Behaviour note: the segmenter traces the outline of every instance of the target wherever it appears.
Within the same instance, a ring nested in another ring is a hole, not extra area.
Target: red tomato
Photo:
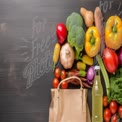
[[[112,100],[110,103],[110,106],[109,107],[112,114],[115,114],[117,111],[117,102]]]
[[[61,87],[63,89],[67,89],[68,88],[68,84],[65,80],[65,82],[62,82]]]
[[[104,96],[103,99],[103,105],[105,108],[108,104],[108,100],[107,96]]]
[[[67,30],[66,26],[62,23],[58,23],[56,27],[56,33],[58,40],[58,41],[60,44],[64,44],[66,40],[67,36]]]
[[[56,78],[60,78],[61,76],[61,69],[58,67],[57,67],[54,72]]]
[[[52,83],[53,87],[53,88],[57,88],[58,84],[59,84],[59,82],[58,78],[54,78]]]
[[[117,54],[118,55],[119,65],[120,66],[122,67],[122,47],[120,47]]]
[[[111,112],[109,108],[105,108],[104,111],[104,118],[105,122],[109,122],[111,118]]]
[[[62,70],[61,73],[61,80],[65,79],[66,78],[66,74],[65,70]]]
[[[118,118],[118,115],[116,114],[114,114],[111,119],[111,122],[117,122]]]
[[[113,73],[117,70],[118,66],[119,61],[118,63],[118,57],[114,50],[113,50],[109,48],[105,48],[103,51],[103,56],[102,54],[104,64],[106,68],[109,73]]]
[[[122,117],[122,105],[120,105],[118,109],[118,112],[121,119]]]

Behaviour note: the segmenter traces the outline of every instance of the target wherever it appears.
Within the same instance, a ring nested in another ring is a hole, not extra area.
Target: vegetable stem
[[[92,46],[95,44],[95,38],[93,33],[93,29],[91,32],[91,35],[90,42]]]
[[[112,29],[113,33],[117,33],[117,25],[119,23],[114,24],[116,25],[113,25]]]
[[[101,67],[101,71],[105,82],[107,95],[109,98],[110,92],[110,87],[109,78],[106,70],[101,57],[99,53],[97,56],[96,54],[96,58],[100,67]]]
[[[55,69],[56,65],[57,64],[53,63],[53,72]]]
[[[73,69],[67,72],[68,77],[73,76],[78,76],[85,77],[86,75],[86,71]]]

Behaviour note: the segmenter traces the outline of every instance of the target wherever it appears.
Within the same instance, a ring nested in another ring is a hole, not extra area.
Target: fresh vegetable
[[[77,69],[80,70],[86,70],[86,64],[84,62],[78,61],[76,65]]]
[[[86,53],[89,57],[93,57],[97,55],[100,49],[100,42],[101,44],[100,39],[99,33],[97,27],[93,26],[91,28],[90,26],[86,32],[85,39],[85,49]]]
[[[60,78],[61,76],[61,70],[58,66],[57,69],[56,67],[54,73],[56,78]]]
[[[84,19],[86,27],[87,26],[88,27],[92,26],[94,21],[93,12],[88,10],[85,8],[81,7],[80,12]]]
[[[117,111],[117,102],[113,100],[110,102],[110,106],[109,107],[112,114],[115,114]]]
[[[103,97],[103,106],[105,107],[103,108],[104,115],[106,113],[107,114],[108,111],[109,113],[111,113],[111,116],[110,116],[110,121],[108,121],[109,122],[111,121],[111,122],[119,122],[121,117],[122,117],[122,105],[121,104],[119,104],[116,101],[112,100],[108,102],[107,100],[107,96],[105,96]],[[107,108],[108,109],[107,112],[105,112],[106,111],[105,109]],[[107,117],[107,116],[106,116]],[[104,120],[105,120],[105,119]],[[107,121],[106,122],[107,122]]]
[[[81,15],[75,12],[74,12],[72,13],[67,17],[66,22],[66,26],[68,31],[70,31],[73,25],[74,27],[74,25],[80,27],[82,26],[83,28],[83,18],[80,16]]]
[[[120,105],[118,109],[119,117],[122,118],[122,105]]]
[[[118,68],[116,72],[114,73],[116,74],[111,74],[110,79],[110,95],[108,99],[110,100],[108,101],[115,100],[117,103],[122,104],[122,67],[121,67],[119,68]]]
[[[69,80],[68,79],[68,83],[75,85],[79,85],[80,84],[79,80],[78,80],[74,78]]]
[[[72,69],[67,72],[68,77],[73,76],[78,76],[85,77],[86,75],[86,71],[82,70]]]
[[[120,48],[117,55],[118,55],[119,66],[122,66],[122,47],[120,47]]]
[[[52,84],[53,86],[53,88],[57,88],[57,87],[59,83],[59,79],[55,77],[53,80]]]
[[[92,87],[88,84],[84,82],[82,82],[82,85],[86,88],[90,88]]]
[[[66,26],[62,23],[58,23],[56,27],[56,33],[58,40],[58,41],[60,44],[64,44],[66,42],[67,34],[67,30]]]
[[[61,88],[63,89],[67,89],[68,87],[68,82],[65,81],[61,83]]]
[[[114,114],[111,118],[111,122],[118,122],[118,118],[119,118],[117,114]]]
[[[114,50],[113,50],[109,48],[105,48],[103,51],[103,56],[102,54],[103,58],[103,61],[106,68],[109,73],[115,73],[116,69],[117,71],[118,65],[118,57]]]
[[[102,36],[104,35],[104,30],[103,17],[100,7],[97,6],[95,9],[94,14],[95,21],[95,25],[98,29],[99,35]]]
[[[74,48],[75,52],[75,58],[76,60],[80,60],[81,58],[81,51],[82,51],[84,46],[85,34],[84,29],[80,26],[81,27],[77,26],[73,25],[75,26],[72,26],[72,27],[68,34],[68,43]]]
[[[53,70],[54,70],[59,58],[60,52],[61,47],[59,43],[56,43],[54,47],[53,58]]]
[[[83,50],[85,37],[85,32],[82,26],[83,26],[83,20],[81,16],[77,13],[74,12],[68,16],[66,21],[66,25],[68,32],[68,36],[67,38],[68,42],[73,48],[75,52],[75,59],[77,60],[81,59],[81,51]]]
[[[105,108],[104,110],[104,114],[103,114],[105,122],[109,122],[111,118],[111,112],[109,108]]]
[[[101,41],[100,48],[101,52],[100,50],[101,56],[104,48],[105,48],[105,44],[104,37],[105,39],[104,32],[105,34],[104,29],[103,17],[100,7],[96,7],[94,13],[95,25],[98,29],[98,30],[100,37]]]
[[[63,70],[61,72],[61,80],[65,79],[66,77],[66,72],[67,71]]]
[[[81,81],[85,82],[89,81],[84,77],[78,77],[82,80]]]
[[[72,47],[71,47],[69,43],[65,43],[61,48],[60,55],[60,61],[64,68],[66,69],[70,69],[73,65],[75,57],[74,51]]]
[[[103,96],[103,105],[104,107],[108,106],[108,97],[107,96]]]
[[[82,77],[78,77],[81,79],[83,87],[87,88],[91,88],[91,86],[87,83],[87,79]],[[75,79],[70,79],[68,82],[74,85],[79,85],[79,83],[80,85],[79,80]]]
[[[87,73],[86,77],[91,85],[92,83],[93,85],[93,81],[95,76],[95,71],[94,66],[90,66],[87,71]]]
[[[102,74],[105,82],[105,86],[107,94],[107,98],[110,94],[110,86],[108,74],[103,63],[102,58],[99,53],[96,57],[98,63],[101,69]]]
[[[110,16],[107,20],[105,27],[105,42],[106,46],[115,50],[119,49],[122,44],[122,22],[120,17],[118,16]]]
[[[93,58],[88,56],[89,55],[84,54],[82,57],[82,61],[86,64],[90,66],[93,65]]]

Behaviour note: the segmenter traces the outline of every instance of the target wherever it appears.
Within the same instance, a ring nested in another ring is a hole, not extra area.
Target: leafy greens
[[[121,67],[114,73],[116,74],[112,74],[110,77],[110,92],[109,101],[112,100],[114,100],[121,104],[122,104],[122,67]]]

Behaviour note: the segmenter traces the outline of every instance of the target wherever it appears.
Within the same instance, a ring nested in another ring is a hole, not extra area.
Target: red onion
[[[94,80],[89,81],[91,80],[86,81],[89,83],[87,84],[93,85]]]
[[[122,47],[121,47],[118,52],[118,54],[119,66],[122,66]]]
[[[94,66],[90,66],[88,69],[86,77],[88,81],[89,84],[93,84],[93,80],[95,75],[95,71]]]

